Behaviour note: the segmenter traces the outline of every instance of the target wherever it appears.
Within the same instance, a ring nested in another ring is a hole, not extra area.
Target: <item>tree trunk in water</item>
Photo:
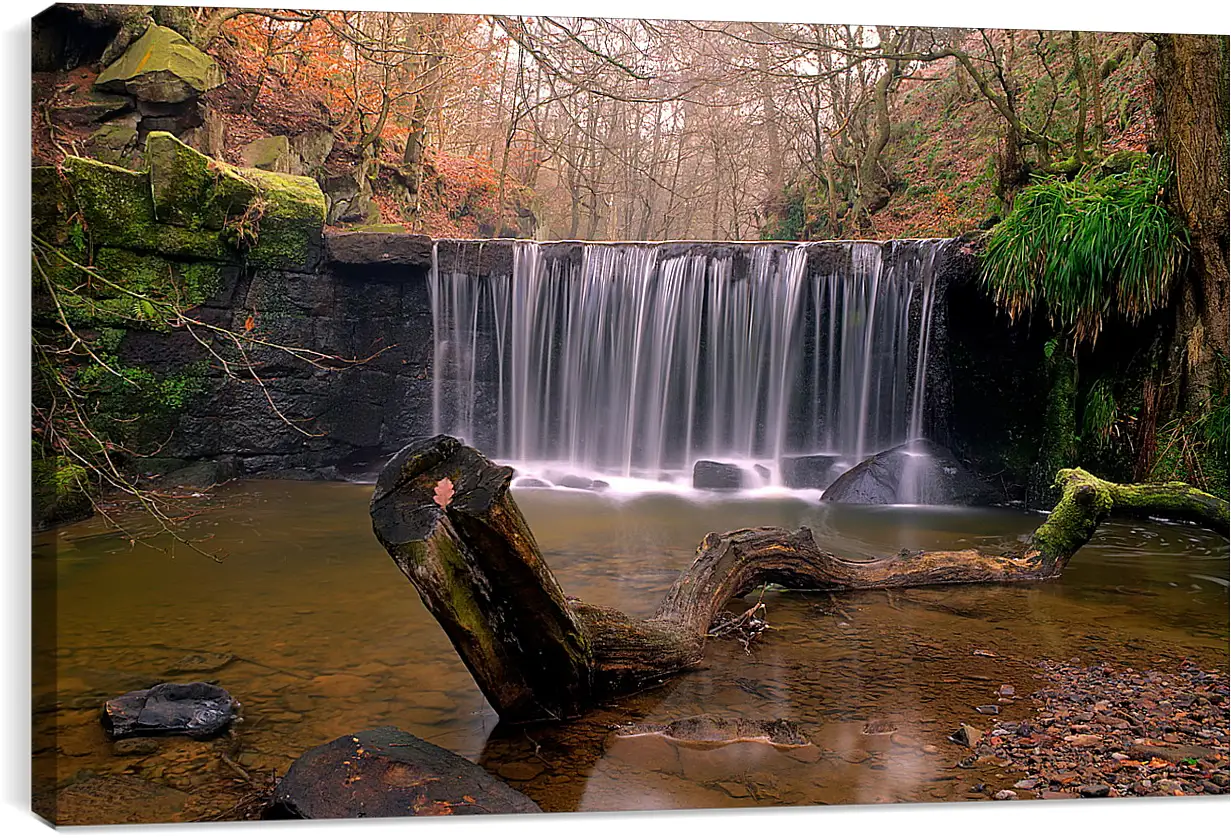
[[[1228,142],[1229,116],[1227,35],[1156,35],[1156,108],[1158,135],[1175,173],[1172,203],[1192,234],[1189,268],[1178,284],[1176,298],[1176,328],[1168,360],[1169,374],[1181,373],[1180,394],[1170,401],[1182,412],[1201,412],[1207,406],[1211,391],[1224,385],[1228,346],[1228,226],[1231,221],[1228,208]]]
[[[375,534],[440,623],[486,697],[504,721],[525,722],[576,717],[597,700],[640,688],[700,662],[711,623],[728,601],[767,583],[830,591],[948,584],[1035,581],[1057,577],[1077,551],[1111,511],[1185,517],[1227,533],[1228,503],[1182,484],[1124,485],[1105,482],[1081,470],[1065,470],[1057,477],[1065,492],[1049,518],[1018,551],[999,555],[973,550],[908,552],[872,561],[848,561],[818,548],[809,529],[758,528],[708,535],[699,546],[695,561],[677,580],[652,618],[642,619],[566,597],[544,561],[531,532],[508,490],[513,473],[453,438],[442,435],[410,445],[390,461],[379,478],[370,508]]]

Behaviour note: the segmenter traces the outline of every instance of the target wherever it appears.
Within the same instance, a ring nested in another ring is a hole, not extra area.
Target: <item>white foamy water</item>
[[[737,464],[744,472],[744,491],[782,494],[782,457],[826,451],[848,463],[920,435],[926,413],[926,377],[936,257],[943,241],[813,243],[689,244],[600,243],[553,246],[522,240],[513,244],[512,271],[480,276],[440,263],[435,250],[429,282],[435,338],[433,420],[435,432],[457,435],[501,462],[521,463],[525,474],[556,483],[549,471],[603,480],[611,491],[691,491],[692,464],[701,459]]]

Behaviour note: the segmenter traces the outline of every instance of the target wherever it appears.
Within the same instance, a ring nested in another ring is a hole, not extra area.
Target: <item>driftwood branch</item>
[[[634,690],[700,662],[710,626],[728,601],[767,583],[828,591],[958,584],[1027,582],[1055,578],[1111,511],[1184,518],[1228,534],[1228,503],[1180,483],[1125,485],[1107,482],[1076,468],[1058,473],[1063,496],[1048,518],[1017,551],[904,551],[890,557],[868,561],[845,560],[818,547],[809,529],[756,528],[705,536],[692,565],[679,576],[652,618],[644,619],[566,597],[541,555],[533,535],[508,491],[513,469],[497,465],[454,438],[442,435],[410,445],[396,456],[381,473],[371,505],[375,534],[442,626],[491,704],[505,721],[523,722],[575,717],[599,699]]]

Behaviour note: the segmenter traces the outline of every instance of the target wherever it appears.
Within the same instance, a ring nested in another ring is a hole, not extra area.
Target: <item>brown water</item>
[[[1184,658],[1221,669],[1228,651],[1228,542],[1198,529],[1153,522],[1107,524],[1058,581],[1010,586],[981,586],[844,594],[770,593],[765,596],[771,628],[747,651],[735,640],[712,641],[703,667],[647,692],[613,701],[577,722],[548,727],[502,728],[442,632],[370,532],[366,485],[251,481],[225,488],[188,527],[226,557],[220,563],[179,547],[172,555],[125,540],[92,521],[36,539],[36,602],[55,599],[56,632],[36,638],[35,766],[46,787],[57,786],[61,821],[100,822],[235,817],[251,786],[238,778],[241,769],[257,784],[314,746],[358,729],[392,724],[478,762],[551,811],[982,799],[970,786],[995,780],[996,766],[954,767],[966,752],[944,738],[963,721],[988,730],[991,720],[974,712],[1004,684],[1014,685],[1019,699],[1003,704],[1000,720],[1028,717],[1036,660],[1051,658],[1170,668]],[[693,499],[677,496],[613,497],[579,492],[523,490],[516,497],[567,594],[648,616],[706,533],[753,525],[810,526],[823,546],[853,558],[912,548],[991,546],[1032,531],[1039,517],[1001,510],[829,507],[794,499]],[[215,679],[243,703],[243,720],[230,736],[211,742],[158,739],[152,753],[127,753],[108,742],[97,720],[102,699],[164,680]],[[611,730],[627,722],[660,723],[700,713],[795,721],[818,746],[793,752],[754,742],[715,747],[678,745],[655,736],[619,738]],[[214,672],[182,671],[185,657],[205,652],[234,657]]]

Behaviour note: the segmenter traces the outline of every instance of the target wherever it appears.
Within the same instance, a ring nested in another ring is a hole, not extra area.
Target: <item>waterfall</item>
[[[682,481],[698,458],[761,466],[762,480],[776,484],[783,456],[822,453],[848,463],[920,435],[924,421],[929,339],[936,257],[942,241],[711,244],[693,243],[452,242],[453,259],[443,259],[435,246],[428,281],[435,341],[433,356],[433,430],[457,435],[500,460],[557,472]],[[491,258],[496,248],[512,248],[511,259]]]

